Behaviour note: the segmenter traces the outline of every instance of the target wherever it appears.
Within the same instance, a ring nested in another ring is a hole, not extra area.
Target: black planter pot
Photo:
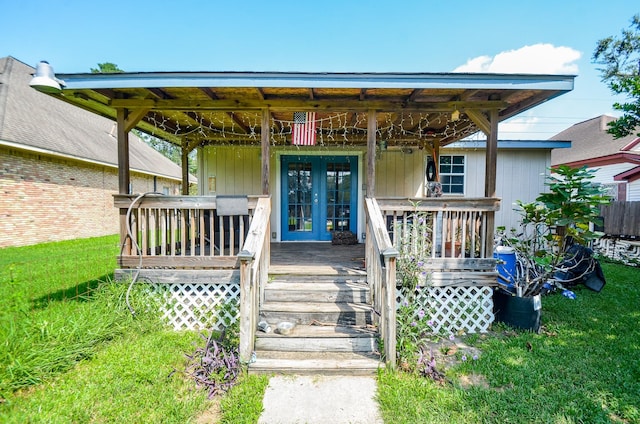
[[[518,297],[507,293],[501,290],[494,290],[493,297],[493,308],[495,321],[501,322],[517,328],[531,331],[538,332],[540,327],[541,309],[541,301],[539,295],[531,297]]]

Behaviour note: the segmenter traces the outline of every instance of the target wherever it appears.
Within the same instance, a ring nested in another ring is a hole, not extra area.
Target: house
[[[608,123],[617,119],[607,115],[602,115],[583,122],[578,123],[554,136],[550,140],[572,140],[572,145],[570,149],[552,150],[552,166],[564,164],[573,167],[586,167],[595,170],[595,176],[593,181],[610,187],[610,195],[617,201],[640,201],[640,138],[634,134],[615,140],[612,134],[607,133]]]
[[[451,331],[486,331],[492,320],[492,288],[496,283],[493,237],[500,200],[497,195],[498,161],[498,123],[573,89],[574,76],[421,73],[164,72],[112,74],[55,74],[49,64],[40,62],[31,85],[57,99],[116,120],[119,158],[119,191],[114,206],[120,210],[123,247],[117,276],[144,277],[180,307],[165,312],[174,322],[188,327],[198,320],[192,305],[210,302],[230,320],[240,320],[240,357],[249,362],[254,351],[258,360],[250,364],[250,371],[310,372],[349,369],[355,372],[370,372],[379,366],[376,338],[382,340],[384,360],[395,365],[395,308],[403,293],[396,290],[396,269],[400,244],[406,242],[422,257],[422,265],[430,271],[430,284],[420,293],[439,325]],[[181,146],[184,158],[198,148],[200,185],[198,196],[137,196],[129,193],[128,134],[134,127]],[[446,147],[480,130],[487,135],[483,166]],[[362,243],[352,246],[334,246],[327,242],[349,231]],[[286,326],[287,335],[258,333],[259,321]],[[233,312],[224,299],[239,300],[237,315]],[[461,181],[462,174],[472,176],[473,181]],[[505,178],[514,179],[514,173],[507,170]],[[328,351],[342,356],[327,358]]]
[[[114,124],[111,120],[54,99],[29,87],[34,69],[10,56],[0,59],[0,211],[0,247],[26,245],[67,239],[115,234],[119,232],[119,212],[113,208],[113,195],[118,192],[118,162]],[[130,190],[137,192],[154,191],[169,194],[179,193],[182,180],[181,168],[145,144],[142,140],[131,134],[130,150],[132,177]]]
[[[573,167],[586,167],[594,171],[593,181],[609,188],[608,193],[612,198],[612,204],[601,207],[603,222],[602,230],[606,235],[594,241],[592,247],[601,255],[630,264],[637,265],[640,257],[640,226],[638,220],[640,209],[640,137],[632,134],[617,140],[607,132],[608,124],[617,118],[605,114],[577,124],[556,135],[551,139],[572,139],[572,148],[552,151],[552,165],[564,164]]]

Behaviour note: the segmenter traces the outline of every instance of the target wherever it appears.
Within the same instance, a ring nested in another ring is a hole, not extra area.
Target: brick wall
[[[100,236],[118,233],[118,211],[113,205],[113,194],[118,193],[118,178],[117,169],[0,147],[0,247],[28,245],[52,241]],[[134,193],[154,191],[154,177],[132,172],[131,179]],[[179,194],[179,183],[157,177],[156,190],[162,192],[164,187],[168,188],[170,194]]]

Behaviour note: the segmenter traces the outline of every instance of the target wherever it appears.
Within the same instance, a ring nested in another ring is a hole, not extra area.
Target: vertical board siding
[[[254,194],[261,193],[261,168],[260,149],[257,147],[212,146],[203,149],[205,168],[202,174],[204,180],[202,189],[204,194],[209,194],[213,195],[218,194],[232,195],[241,194]],[[216,190],[213,192],[208,192],[208,178],[211,176],[216,178]]]
[[[417,149],[413,149],[413,153],[409,154],[403,153],[399,151],[385,151],[380,154],[376,162],[376,197],[391,197],[395,196],[406,197],[422,197],[424,192],[425,154]]]

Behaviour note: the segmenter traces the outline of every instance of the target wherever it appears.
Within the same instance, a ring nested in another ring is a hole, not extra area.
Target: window
[[[441,155],[439,167],[440,179],[443,194],[456,194],[463,195],[464,193],[465,156],[460,155]]]

